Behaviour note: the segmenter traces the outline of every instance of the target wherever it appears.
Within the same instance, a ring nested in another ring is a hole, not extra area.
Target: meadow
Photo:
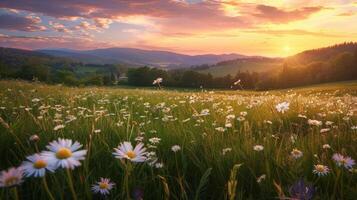
[[[357,82],[348,82],[322,85],[293,89],[262,92],[246,91],[188,91],[153,88],[149,89],[92,87],[74,88],[57,85],[2,80],[0,84],[0,184],[0,199],[156,199],[297,199],[357,199],[357,169],[355,163],[357,156]],[[26,161],[27,157],[45,151],[40,154],[43,162]],[[71,152],[52,147],[57,146],[72,146]],[[25,170],[43,170],[37,174]],[[13,166],[12,174],[5,172]],[[100,180],[101,176],[110,180]],[[137,149],[131,149],[129,143]],[[73,140],[63,141],[58,138]]]

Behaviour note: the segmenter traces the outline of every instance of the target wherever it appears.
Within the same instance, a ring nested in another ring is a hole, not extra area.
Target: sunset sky
[[[88,49],[114,47],[129,47],[145,49],[165,50],[188,54],[223,53],[239,53],[248,55],[287,56],[308,49],[326,46],[347,41],[357,41],[357,1],[341,0],[261,0],[257,1],[239,0],[150,0],[53,0],[0,0],[0,46],[30,49],[49,48],[59,48]]]

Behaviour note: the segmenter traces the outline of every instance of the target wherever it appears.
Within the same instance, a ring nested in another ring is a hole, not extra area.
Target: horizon
[[[59,49],[64,48],[78,50],[84,50],[110,48],[131,48],[147,50],[166,51],[188,55],[219,54],[239,54],[253,56],[280,57],[287,57],[306,50],[321,48],[350,41],[357,41],[357,27],[349,24],[357,20],[357,1],[332,1],[328,2],[318,1],[227,1],[180,0],[162,1],[121,1],[114,4],[109,1],[103,1],[96,3],[83,1],[77,2],[58,2],[54,0],[43,2],[39,4],[35,1],[28,1],[24,2],[4,0],[0,4],[0,46],[32,50],[41,49]]]

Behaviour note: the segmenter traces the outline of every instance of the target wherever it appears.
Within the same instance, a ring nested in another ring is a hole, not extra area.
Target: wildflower
[[[32,142],[36,142],[40,140],[39,136],[35,134],[35,135],[30,136],[29,140]]]
[[[36,154],[26,157],[28,161],[24,161],[22,165],[23,171],[25,176],[28,177],[32,177],[30,176],[37,177],[43,177],[45,174],[47,169],[48,170],[52,172],[54,171],[54,167],[50,165],[49,164],[47,160],[40,154]]]
[[[227,128],[231,128],[233,126],[232,123],[226,123],[225,126]]]
[[[316,126],[321,126],[322,124],[322,122],[321,121],[309,119],[308,122],[309,125]]]
[[[61,124],[56,126],[52,129],[55,131],[57,131],[61,129],[66,128],[64,127],[66,126]]]
[[[351,157],[340,155],[342,154],[336,153],[332,156],[333,160],[337,163],[336,164],[341,167],[342,166],[346,168],[347,169],[349,169],[353,167],[354,164],[355,166],[355,162]]]
[[[80,160],[84,160],[87,152],[87,150],[79,150],[82,146],[81,144],[77,142],[77,141],[73,143],[72,140],[68,139],[63,139],[59,138],[56,142],[56,140],[52,141],[48,146],[47,144],[46,148],[51,151],[44,151],[42,154],[44,158],[48,161],[49,165],[53,165],[55,169],[60,168],[58,167],[65,168],[73,169],[76,167],[81,165]]]
[[[178,145],[173,145],[171,148],[172,151],[176,153],[177,152],[181,150],[181,147]]]
[[[243,117],[245,117],[248,113],[246,111],[242,111],[241,113],[240,111],[240,115]]]
[[[290,187],[289,192],[292,198],[292,199],[301,200],[310,200],[312,199],[315,192],[315,190],[313,186],[305,184],[304,180],[302,179],[301,179],[296,182]]]
[[[330,149],[332,147],[328,144],[324,144],[322,147],[324,148],[322,149]]]
[[[329,172],[329,168],[327,166],[319,164],[315,165],[314,164],[314,168],[313,173],[318,175],[319,176],[324,176],[328,174]]]
[[[98,129],[94,130],[94,133],[100,133],[101,131],[101,129]]]
[[[236,120],[240,121],[244,121],[246,119],[242,116],[240,116],[236,118],[238,119]]]
[[[232,148],[225,148],[223,149],[222,150],[222,155],[226,155],[225,154],[232,151]]]
[[[266,179],[266,175],[265,174],[261,175],[261,176],[257,178],[257,183],[261,183],[262,181]]]
[[[228,116],[227,114],[226,119],[229,120],[235,119],[235,115],[231,114],[229,115]]]
[[[153,85],[159,84],[162,83],[163,79],[164,78],[159,78],[161,77],[158,78],[153,81]]]
[[[162,163],[155,163],[155,168],[160,169],[158,168],[163,168],[164,164]]]
[[[288,110],[289,110],[290,103],[287,102],[283,102],[276,105],[276,110],[279,112],[284,113]]]
[[[256,151],[260,151],[264,150],[264,146],[260,145],[256,145],[252,148]]]
[[[100,193],[102,195],[108,195],[111,189],[114,187],[115,183],[110,182],[110,179],[106,178],[100,178],[100,181],[99,181],[95,184],[92,185],[92,191],[95,193]]]
[[[200,113],[201,116],[205,116],[210,114],[210,113],[209,109],[203,109]]]
[[[307,119],[307,116],[306,115],[298,114],[299,119],[300,118]]]
[[[153,144],[158,144],[161,140],[161,138],[155,137],[151,138],[150,137],[149,142]]]
[[[0,187],[9,187],[19,185],[23,182],[23,171],[21,167],[16,168],[12,167],[14,168],[11,168],[6,171],[5,170],[1,172],[0,179]]]
[[[127,159],[133,162],[145,162],[147,158],[146,157],[146,148],[142,147],[145,145],[143,143],[139,143],[135,146],[134,150],[132,144],[129,142],[123,142],[117,147],[119,148],[114,148],[115,152],[113,154],[116,158],[121,159]]]
[[[320,133],[324,133],[330,131],[330,128],[323,128],[325,129],[321,129],[320,132]]]
[[[303,153],[299,150],[295,148],[291,151],[292,158],[293,156],[296,160],[297,159],[303,156]]]

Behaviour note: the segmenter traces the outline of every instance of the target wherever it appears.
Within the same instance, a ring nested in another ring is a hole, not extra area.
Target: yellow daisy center
[[[315,166],[316,171],[320,172],[324,172],[325,171],[325,167],[322,165],[316,165],[316,168]]]
[[[7,186],[11,186],[18,183],[19,182],[19,178],[15,176],[12,176],[6,179],[5,180],[4,185]]]
[[[136,157],[136,153],[133,151],[129,151],[125,154],[131,159],[132,159]]]
[[[61,148],[57,151],[56,156],[58,159],[66,159],[72,156],[72,153],[70,149],[66,148],[62,147],[64,148]]]
[[[102,189],[107,189],[109,186],[109,184],[105,182],[101,182],[100,184],[99,182],[99,188]]]
[[[37,169],[45,168],[47,166],[47,162],[43,160],[36,160],[38,161],[34,162],[33,167]]]

